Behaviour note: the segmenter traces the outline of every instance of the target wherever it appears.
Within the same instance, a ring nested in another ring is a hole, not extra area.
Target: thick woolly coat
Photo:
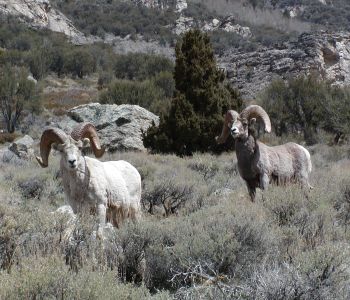
[[[93,210],[102,205],[106,208],[104,215],[114,226],[119,227],[126,218],[139,219],[141,212],[141,177],[137,170],[129,163],[123,160],[115,161],[102,162],[96,159],[84,156],[79,156],[78,161],[77,168],[73,170],[71,168],[67,168],[63,158],[61,160],[61,169],[64,189],[70,205],[72,206],[74,213],[80,212],[84,210]],[[104,224],[104,219],[99,222]]]

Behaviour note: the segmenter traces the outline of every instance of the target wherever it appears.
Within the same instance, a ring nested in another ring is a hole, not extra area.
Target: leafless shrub
[[[44,184],[46,183],[36,178],[29,178],[31,179],[20,181],[22,182],[18,182],[18,187],[19,187],[21,191],[23,196],[28,199],[29,198],[39,198],[41,195],[44,188]]]
[[[152,190],[146,190],[142,198],[142,202],[144,207],[148,207],[147,209],[149,213],[154,214],[154,207],[158,205],[162,205],[164,209],[166,216],[177,213],[178,209],[187,201],[192,198],[193,192],[193,186],[175,184],[174,180],[168,179],[164,179],[154,186]]]
[[[349,295],[348,282],[349,278],[348,261],[348,246],[336,244],[327,244],[327,245],[319,247],[314,250],[308,251],[299,255],[293,264],[284,263],[280,265],[262,265],[249,280],[244,287],[244,291],[249,299],[346,299]]]
[[[211,160],[211,161],[200,159],[202,158],[198,158],[195,160],[190,162],[189,164],[189,168],[200,173],[203,177],[205,181],[207,181],[214,177],[218,172],[219,171],[219,167],[216,161]]]
[[[194,297],[197,299],[207,299],[207,297],[218,299],[238,299],[242,297],[242,287],[236,286],[230,282],[231,280],[228,276],[219,272],[212,264],[206,262],[186,260],[188,261],[181,261],[181,268],[179,265],[177,269],[171,270],[173,277],[169,280],[177,286],[179,281],[186,286],[188,285],[191,287],[182,287],[178,289],[175,295],[175,299],[193,299]]]
[[[263,300],[274,299],[278,300],[299,299],[305,299],[305,289],[307,289],[304,284],[303,280],[300,273],[293,265],[283,264],[280,266],[276,266],[272,265],[268,266],[264,266],[257,270],[250,279],[244,289],[245,293],[249,299],[259,299]]]

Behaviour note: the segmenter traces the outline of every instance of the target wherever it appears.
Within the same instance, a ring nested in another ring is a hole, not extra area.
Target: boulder
[[[191,17],[186,17],[181,15],[176,21],[175,24],[173,31],[176,35],[180,35],[194,27],[195,25],[194,19]]]
[[[188,5],[186,0],[177,0],[176,3],[175,11],[178,13],[182,12],[183,10],[187,9]]]
[[[8,150],[15,154],[18,158],[26,160],[30,159],[30,157],[32,157],[34,153],[33,147],[34,143],[34,141],[30,136],[26,135],[25,136],[13,142],[8,148]]]
[[[227,16],[218,26],[219,28],[227,32],[231,32],[241,36],[244,38],[250,38],[253,36],[249,27],[242,26],[238,24],[233,16]]]
[[[20,158],[13,152],[6,147],[7,148],[4,148],[0,149],[0,166],[1,164],[1,163],[12,164],[17,166],[26,164],[26,160]]]
[[[153,123],[157,125],[159,124],[159,117],[137,105],[130,105],[126,104],[122,105],[112,105],[106,104],[92,103],[90,104],[82,105],[75,107],[68,111],[67,116],[56,125],[65,131],[65,132],[70,133],[73,127],[82,122],[90,122],[94,124],[98,132],[102,144],[110,153],[118,150],[126,150],[143,151],[145,150],[142,139],[142,133],[146,131]]]

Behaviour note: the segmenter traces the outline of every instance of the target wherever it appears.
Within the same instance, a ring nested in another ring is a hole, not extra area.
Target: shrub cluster
[[[142,198],[144,210],[142,220],[137,224],[128,223],[119,230],[108,232],[102,246],[101,241],[94,239],[95,221],[93,216],[85,215],[79,216],[77,222],[70,222],[65,215],[48,213],[62,202],[56,170],[58,161],[54,155],[49,169],[36,168],[35,178],[45,183],[40,195],[16,187],[39,186],[29,181],[33,176],[34,165],[30,162],[22,167],[20,175],[12,165],[4,165],[6,171],[1,179],[1,196],[4,200],[0,208],[0,280],[2,284],[0,298],[13,299],[27,297],[65,297],[73,294],[77,298],[110,298],[102,289],[108,289],[110,297],[151,298],[169,299],[171,294],[177,299],[212,297],[225,300],[224,294],[233,298],[262,299],[294,299],[295,295],[302,299],[348,299],[350,291],[348,285],[350,273],[348,269],[350,249],[347,244],[348,234],[348,180],[343,179],[349,172],[343,170],[350,162],[340,156],[330,164],[327,157],[332,148],[314,148],[314,173],[312,180],[315,188],[308,197],[297,187],[272,187],[253,203],[249,202],[247,192],[232,163],[232,154],[217,156],[198,154],[186,159],[170,156],[127,153],[117,153],[107,159],[126,159],[138,168],[142,176],[143,192]],[[49,190],[57,192],[50,202],[46,200]],[[134,284],[142,280],[145,285],[138,287]],[[14,203],[14,197],[19,197],[20,202]]]
[[[97,35],[103,38],[107,32],[115,35],[124,37],[128,35],[136,35],[141,34],[146,40],[150,39],[161,40],[169,43],[173,42],[174,36],[170,29],[165,26],[175,23],[176,15],[174,12],[175,1],[158,1],[160,5],[170,6],[170,10],[164,10],[148,8],[143,5],[135,5],[135,3],[117,0],[109,1],[111,0],[93,1],[88,0],[78,1],[57,1],[51,1],[55,5],[66,15],[72,20],[77,28],[88,34]]]
[[[286,82],[282,80],[278,80],[271,83],[261,97],[262,105],[266,110],[271,118],[273,126],[277,135],[291,133],[302,132],[306,142],[310,144],[317,142],[317,134],[320,129],[333,133],[340,137],[341,135],[349,132],[350,126],[350,112],[347,108],[347,104],[350,100],[350,89],[334,86],[329,82],[321,80],[313,74],[309,76],[301,76],[294,79],[290,79]]]
[[[167,113],[170,105],[170,101],[175,89],[175,84],[172,73],[173,71],[173,64],[169,59],[160,56],[136,53],[116,56],[113,68],[116,80],[113,80],[109,73],[103,73],[104,77],[99,79],[100,82],[109,81],[109,84],[106,84],[106,90],[101,93],[100,98],[100,103],[117,104],[137,104],[159,115]]]

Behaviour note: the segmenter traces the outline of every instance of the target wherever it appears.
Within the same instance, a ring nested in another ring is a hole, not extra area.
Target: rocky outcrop
[[[34,142],[33,138],[28,135],[25,135],[25,136],[15,141],[10,145],[8,149],[18,156],[19,158],[27,160],[31,157],[33,156],[34,152],[33,148]]]
[[[304,11],[304,6],[300,5],[296,5],[298,6],[288,6],[281,9],[282,13],[290,18],[295,18],[301,16]]]
[[[229,16],[223,20],[218,26],[218,29],[221,29],[227,32],[232,32],[243,37],[244,38],[249,38],[253,36],[249,27],[238,25],[233,16]]]
[[[196,23],[195,22],[193,18],[191,17],[180,16],[176,21],[175,24],[173,31],[176,35],[180,35],[185,32],[189,30],[194,27]]]
[[[7,147],[0,149],[0,163],[11,163],[16,165],[20,165],[31,159],[33,157],[34,151],[33,146],[34,148],[34,141],[30,136],[26,135],[24,137],[20,138],[12,143]]]
[[[218,58],[219,65],[227,71],[227,76],[232,84],[240,90],[244,98],[250,99],[255,97],[261,91],[273,80],[280,77],[284,79],[314,72],[337,85],[350,85],[350,33],[338,33],[320,32],[315,34],[311,33],[302,33],[296,41],[287,43],[280,44],[270,48],[262,47],[255,51],[248,52],[235,49],[226,52],[222,57]]]
[[[180,16],[176,21],[173,31],[175,34],[179,35],[189,30],[194,27],[200,27],[204,31],[210,32],[208,31],[222,30],[227,32],[231,32],[241,36],[244,38],[248,38],[252,37],[252,34],[250,28],[239,25],[235,20],[233,16],[229,16],[221,20],[215,18],[208,22],[203,22],[205,23],[200,24],[191,17]]]
[[[174,8],[176,12],[180,12],[187,8],[187,1],[185,0],[178,0],[174,1],[164,0],[130,0],[136,4],[145,6],[151,8],[156,8],[164,10],[165,9]]]
[[[49,0],[0,0],[0,13],[8,15],[18,16],[21,21],[32,27],[42,29],[48,29],[56,32],[60,32],[70,37],[72,42],[76,44],[81,44],[91,42],[80,31],[75,28],[70,20],[57,10],[51,7]]]
[[[145,132],[153,123],[157,125],[159,124],[159,117],[139,106],[135,105],[104,105],[97,103],[91,103],[93,104],[80,105],[68,111],[68,115],[61,120],[57,124],[53,123],[49,124],[52,126],[57,126],[62,129],[67,133],[71,132],[72,128],[81,122],[90,122],[94,124],[97,130],[103,146],[106,147],[109,152],[113,152],[119,150],[130,150],[143,151],[145,150],[142,139],[142,132]]]

